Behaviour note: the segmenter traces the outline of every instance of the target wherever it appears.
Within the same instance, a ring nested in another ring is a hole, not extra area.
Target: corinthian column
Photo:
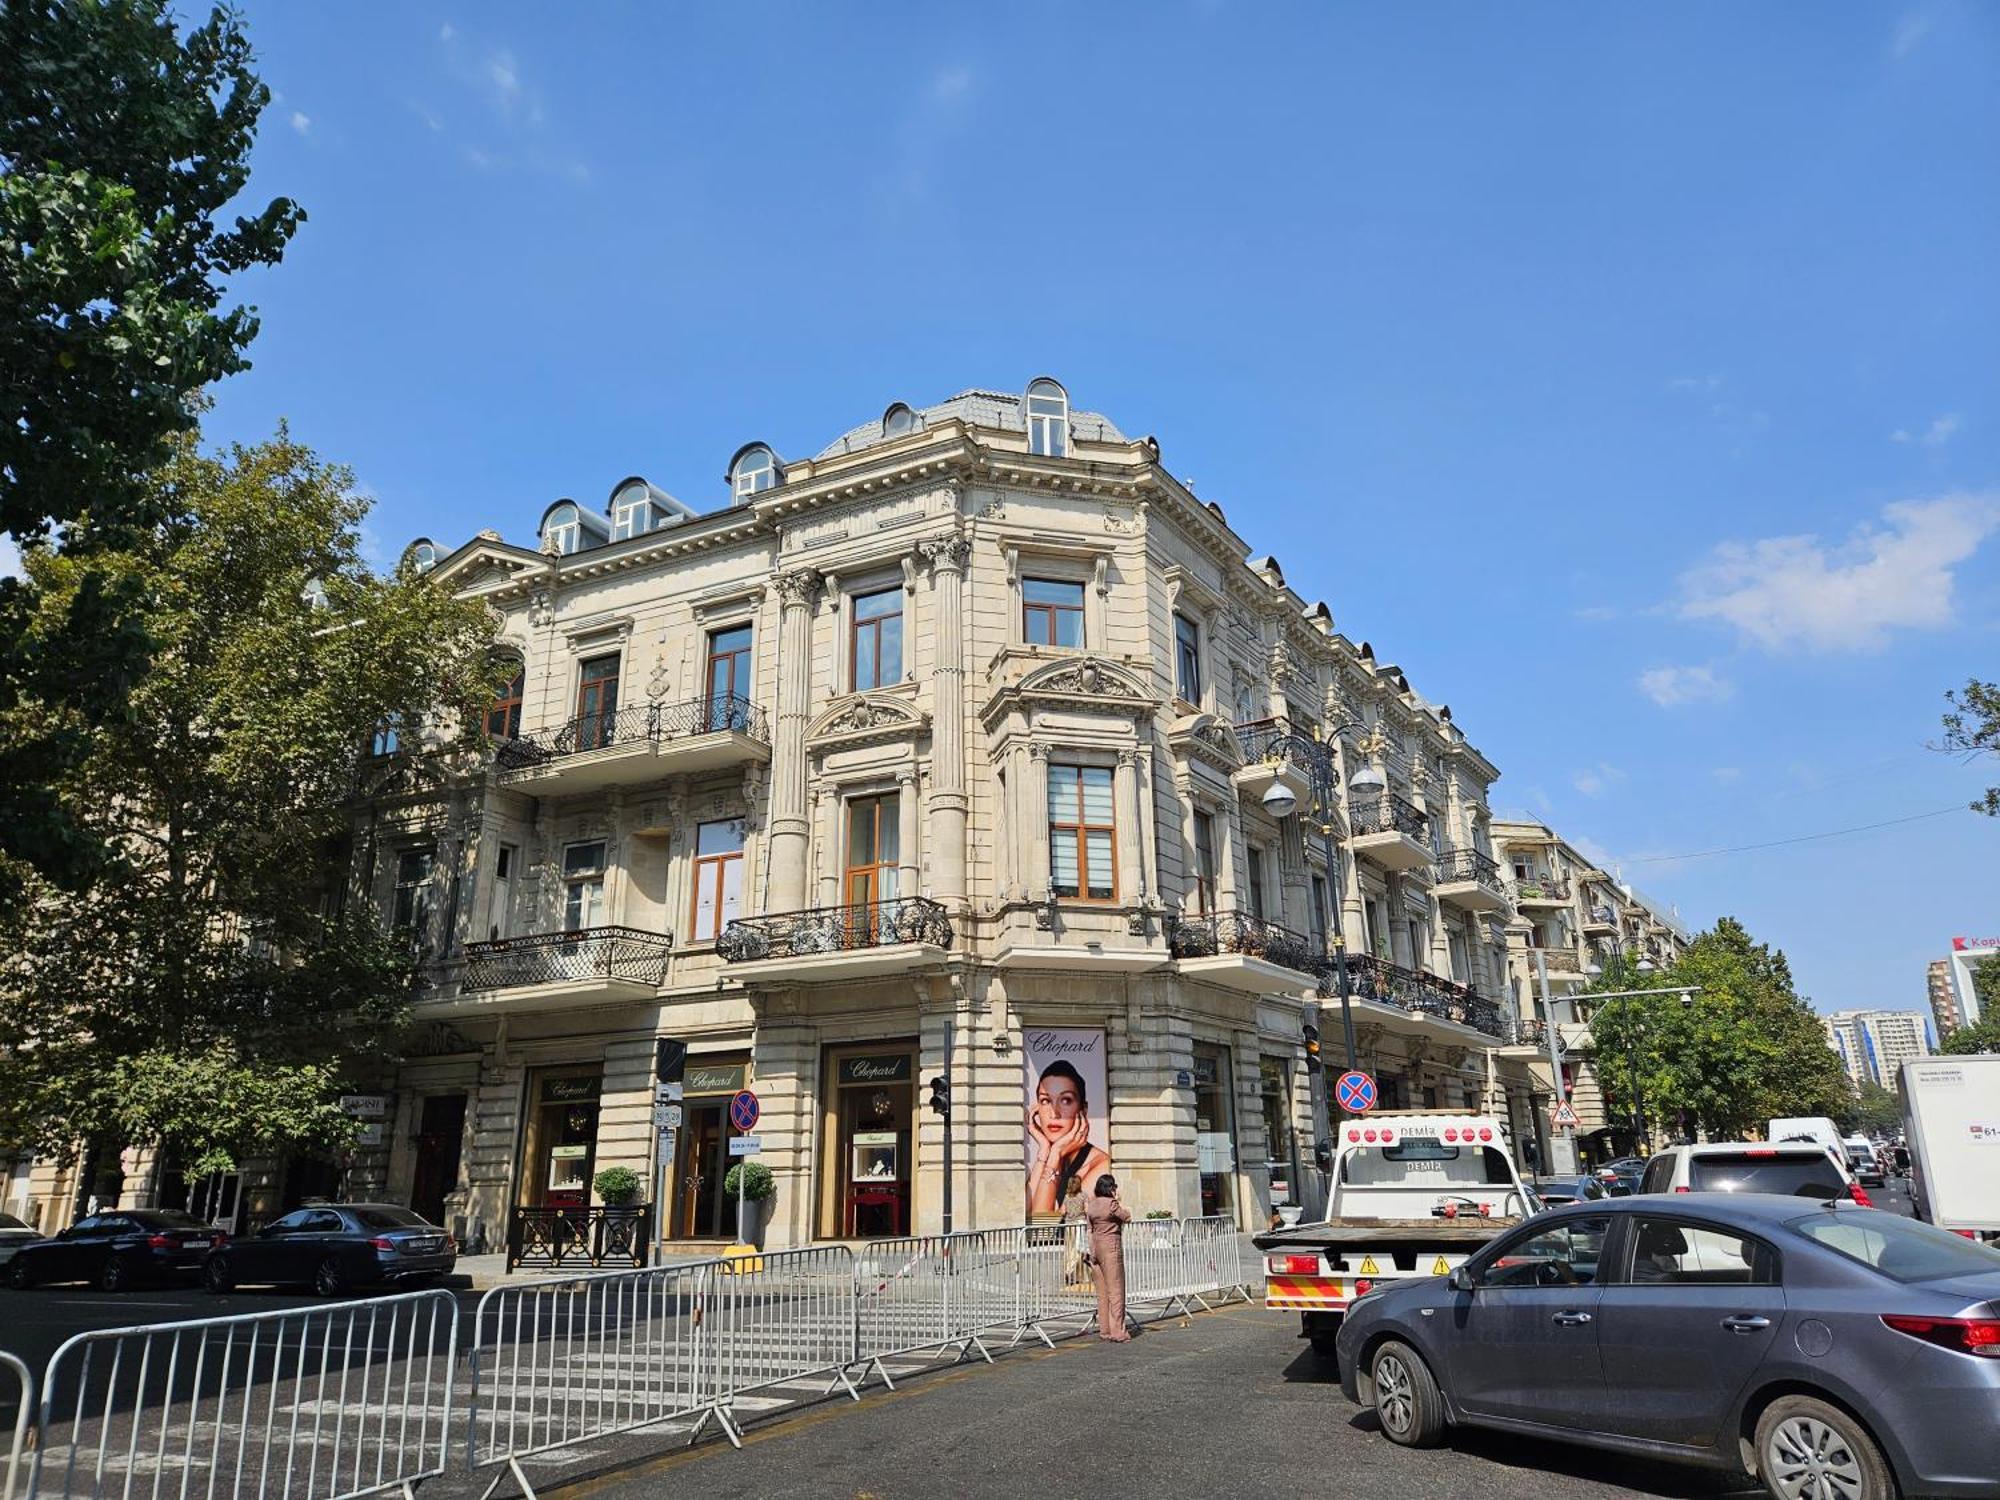
[[[811,569],[776,574],[771,582],[780,599],[781,611],[777,659],[777,687],[770,796],[769,847],[769,901],[771,909],[781,911],[803,908],[806,903],[807,857],[810,827],[807,811],[804,739],[810,704],[810,627],[812,606],[820,587],[820,575]]]
[[[932,767],[928,800],[932,894],[950,908],[962,905],[966,897],[968,803],[964,741],[965,691],[963,652],[964,577],[971,549],[968,539],[957,535],[928,539],[919,548],[932,567],[935,635],[932,682]]]

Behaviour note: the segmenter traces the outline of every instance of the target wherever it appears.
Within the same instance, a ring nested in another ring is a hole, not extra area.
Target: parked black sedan
[[[1780,1500],[1890,1500],[1898,1494],[2000,1496],[2000,1252],[1913,1220],[1841,1202],[1752,1194],[1696,1193],[1607,1199],[1555,1209],[1498,1238],[1446,1277],[1398,1281],[1351,1302],[1337,1344],[1346,1395],[1375,1409],[1386,1437],[1410,1447],[1436,1443],[1452,1424],[1476,1425],[1751,1472]]]
[[[25,1244],[6,1264],[7,1282],[16,1290],[56,1283],[92,1282],[103,1291],[116,1292],[142,1280],[193,1280],[213,1247],[227,1240],[227,1234],[184,1213],[158,1210],[117,1210],[87,1216],[53,1237]]]
[[[244,1284],[307,1285],[327,1297],[356,1287],[407,1284],[433,1280],[455,1267],[458,1244],[447,1232],[405,1207],[380,1204],[323,1204],[299,1209],[246,1236],[217,1248],[203,1265],[203,1279],[210,1292],[222,1293]]]

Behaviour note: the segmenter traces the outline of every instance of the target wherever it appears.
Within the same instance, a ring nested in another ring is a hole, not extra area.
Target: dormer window
[[[615,541],[642,535],[654,528],[654,511],[650,488],[642,482],[626,485],[613,496],[610,510],[611,522],[611,539]]]
[[[428,572],[437,565],[437,552],[434,544],[428,538],[418,538],[407,547],[403,557],[403,563],[413,571],[420,574]]]
[[[739,502],[776,486],[780,480],[775,453],[763,444],[753,444],[741,451],[732,464],[730,472],[732,495]]]
[[[1052,379],[1038,378],[1027,387],[1025,407],[1030,452],[1037,455],[1067,457],[1069,414],[1069,402],[1064,388]]]
[[[884,414],[881,425],[883,436],[888,439],[905,435],[916,430],[918,425],[916,415],[910,407],[899,402],[891,405]]]
[[[579,509],[573,502],[564,502],[552,508],[545,518],[543,528],[543,549],[561,555],[570,555],[579,550],[582,542],[582,524]]]

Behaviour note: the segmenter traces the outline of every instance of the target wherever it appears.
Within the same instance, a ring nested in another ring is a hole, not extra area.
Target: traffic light
[[[1302,1031],[1305,1053],[1305,1067],[1308,1072],[1319,1072],[1322,1067],[1319,1020],[1321,1007],[1315,1002],[1306,1002],[1303,1008]]]
[[[683,1081],[688,1048],[684,1039],[660,1037],[656,1039],[655,1072],[657,1081],[661,1083],[679,1083]]]
[[[940,1074],[932,1077],[929,1081],[930,1096],[928,1103],[930,1108],[943,1119],[948,1120],[950,1116],[950,1083],[947,1076]]]

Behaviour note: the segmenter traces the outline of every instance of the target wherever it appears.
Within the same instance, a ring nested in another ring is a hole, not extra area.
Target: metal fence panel
[[[343,1500],[398,1488],[410,1496],[417,1481],[443,1474],[447,1462],[457,1334],[457,1305],[449,1291],[426,1291],[310,1308],[95,1331],[75,1335],[53,1354],[45,1371],[29,1493],[40,1500],[79,1495],[217,1500]]]
[[[986,1336],[1010,1331],[1014,1343],[1040,1323],[1029,1314],[1025,1281],[1028,1229],[1002,1229],[871,1241],[856,1252],[858,1356],[887,1384],[894,1386],[884,1361],[894,1355],[951,1349],[961,1358],[974,1348],[991,1362]]]
[[[711,1409],[731,1442],[740,1446],[740,1433],[730,1409],[738,1398],[773,1386],[823,1383],[821,1395],[843,1386],[857,1400],[860,1396],[848,1371],[858,1362],[856,1342],[856,1278],[854,1253],[843,1245],[756,1254],[716,1266],[705,1312],[703,1359],[717,1393]]]
[[[31,1413],[32,1377],[27,1365],[18,1357],[5,1351],[0,1351],[0,1370],[12,1374],[16,1397],[16,1418],[5,1457],[4,1471],[0,1471],[0,1500],[14,1500],[22,1463],[26,1453]]]

